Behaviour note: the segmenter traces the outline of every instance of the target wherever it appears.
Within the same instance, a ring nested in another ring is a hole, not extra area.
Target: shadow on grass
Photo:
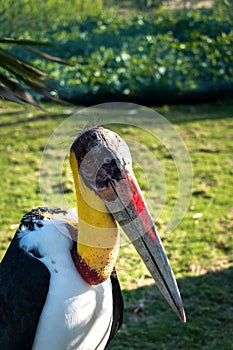
[[[27,113],[26,108],[24,113],[22,110],[13,112],[11,110],[10,112],[2,113],[2,115],[7,116],[12,116],[13,118],[9,121],[1,123],[0,124],[0,128],[3,127],[12,126],[20,124],[22,124],[30,122],[35,122],[42,121],[54,118],[62,118],[63,113],[56,113],[46,112],[38,114],[38,111],[35,111],[35,115],[34,117],[26,118],[22,116],[25,112],[25,114]],[[0,119],[1,117],[1,112],[0,114]]]
[[[178,320],[160,296],[158,291],[153,286],[140,288],[130,291],[124,291],[125,309],[125,321],[123,326],[110,347],[110,349],[115,350],[128,349],[126,350],[141,349],[152,350],[159,349],[168,350],[181,349],[190,350],[194,349],[203,350],[232,350],[233,332],[233,267],[230,268],[216,272],[212,272],[196,277],[187,277],[178,281],[185,307],[187,318],[187,323],[183,324]]]
[[[232,118],[233,116],[233,100],[228,100],[224,101],[220,101],[216,103],[207,103],[192,105],[179,105],[167,106],[160,108],[158,108],[158,112],[166,117],[171,122],[175,124],[180,124],[189,122],[211,120],[218,120]]]
[[[173,124],[180,124],[197,121],[214,120],[228,119],[233,117],[233,100],[229,100],[227,101],[220,101],[217,103],[202,104],[194,105],[175,105],[159,107],[148,107],[158,112],[166,118]],[[6,110],[0,111],[0,128],[10,126],[27,123],[28,122],[35,122],[44,121],[50,119],[64,118],[64,116],[68,117],[69,115],[62,110],[54,112],[48,111],[41,112],[36,109],[34,111],[32,110],[29,112],[35,114],[34,116],[29,118],[25,117],[28,111],[26,107],[24,108],[19,106],[16,110]],[[70,110],[72,113],[72,107],[76,113],[79,106],[80,109],[80,105],[75,105],[67,106],[68,111]],[[5,122],[1,122],[1,116],[8,117],[12,117],[10,121],[8,120]],[[134,117],[143,121],[144,115],[139,113],[139,114]],[[50,106],[50,102],[41,104],[45,108]],[[60,104],[58,108],[61,108]],[[64,105],[63,108],[67,108]]]

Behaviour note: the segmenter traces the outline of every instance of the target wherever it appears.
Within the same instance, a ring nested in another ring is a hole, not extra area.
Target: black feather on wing
[[[16,234],[9,247],[0,265],[0,338],[1,350],[31,350],[33,344],[37,326],[47,295],[49,287],[50,273],[43,263],[31,256],[19,247],[18,243],[17,234]]]
[[[123,317],[124,305],[120,286],[115,269],[114,269],[111,275],[111,279],[113,296],[113,320],[110,334],[105,350],[107,349],[107,347],[113,338],[115,334],[120,328],[123,322]]]

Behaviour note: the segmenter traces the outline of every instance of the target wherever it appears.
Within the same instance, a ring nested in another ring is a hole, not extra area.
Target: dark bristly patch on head
[[[126,163],[124,157],[126,153],[121,151],[127,149],[127,146],[123,140],[114,132],[100,126],[96,126],[85,130],[73,143],[71,147],[71,150],[75,155],[78,165],[78,170],[83,180],[88,187],[92,189],[103,189],[107,187],[110,181],[118,181],[122,179],[123,174],[122,169]]]
[[[78,165],[79,167],[81,163],[84,158],[90,150],[97,146],[101,144],[101,135],[100,130],[101,132],[102,127],[96,126],[98,127],[93,127],[83,132],[73,143],[71,147],[71,151],[73,151],[76,155],[78,161]]]

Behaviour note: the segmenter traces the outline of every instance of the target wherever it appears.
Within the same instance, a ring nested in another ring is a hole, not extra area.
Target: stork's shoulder
[[[21,349],[31,349],[37,325],[47,294],[49,286],[50,274],[46,266],[37,259],[20,247],[19,242],[19,235],[23,228],[26,230],[33,230],[35,225],[37,225],[41,219],[39,210],[33,210],[24,216],[14,237],[0,265],[0,322],[1,326],[0,333],[0,339],[1,349],[12,349],[16,350]]]
[[[53,258],[56,254],[66,254],[71,248],[72,244],[72,240],[77,240],[78,229],[77,216],[72,210],[66,211],[55,208],[38,208],[28,212],[22,219],[17,234],[19,242],[19,246],[28,253],[41,260],[46,266],[46,261]]]
[[[37,229],[37,228],[41,228],[47,224],[52,220],[63,221],[77,228],[77,213],[75,210],[71,209],[67,210],[68,211],[57,208],[39,207],[35,209],[33,209],[25,214],[22,219],[18,229],[16,233],[20,234],[22,232],[26,230],[31,231],[33,231]]]

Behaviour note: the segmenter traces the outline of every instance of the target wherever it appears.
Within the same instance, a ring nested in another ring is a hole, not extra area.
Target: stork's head
[[[74,142],[71,147],[71,165],[74,177],[76,189],[78,205],[78,212],[80,217],[80,212],[85,204],[79,206],[80,197],[82,197],[83,203],[88,202],[88,206],[95,207],[95,198],[97,203],[102,202],[104,208],[102,217],[106,218],[106,214],[110,217],[113,222],[117,222],[126,233],[140,255],[155,281],[156,284],[168,302],[183,322],[185,322],[185,315],[179,291],[172,271],[161,241],[147,207],[141,191],[132,170],[132,161],[128,147],[122,138],[115,133],[102,127],[93,127],[84,131]],[[80,181],[88,191],[80,191]],[[83,198],[87,192],[92,194],[94,197]],[[99,212],[100,208],[93,208]],[[94,199],[93,203],[89,203]]]

